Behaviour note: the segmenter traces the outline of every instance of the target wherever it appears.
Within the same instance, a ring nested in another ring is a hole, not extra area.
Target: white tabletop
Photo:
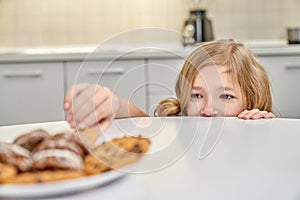
[[[143,199],[219,199],[272,199],[291,200],[300,198],[300,120],[295,119],[243,120],[231,118],[176,117],[178,118],[140,118],[115,120],[113,125],[105,132],[104,136],[112,136],[117,134],[137,135],[141,134],[151,138],[152,143],[150,151],[138,164],[128,168],[125,176],[105,185],[82,191],[61,196],[55,196],[55,199],[120,199],[124,200]],[[28,125],[0,128],[0,140],[9,140],[17,134],[35,127],[45,127],[49,130],[56,131],[62,128],[66,128],[65,122]]]

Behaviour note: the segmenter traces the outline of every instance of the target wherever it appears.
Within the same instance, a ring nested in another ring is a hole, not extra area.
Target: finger
[[[76,128],[76,122],[73,118],[70,122],[69,120],[69,124],[71,128]]]
[[[76,104],[73,109],[73,111],[75,114],[76,121],[79,122],[83,121],[84,119],[92,113],[94,113],[98,107],[102,107],[107,108],[105,109],[109,111],[112,110],[108,108],[110,108],[108,103],[104,103],[109,100],[110,94],[103,88],[101,88],[97,90],[96,93],[92,92],[94,90],[89,90],[89,92],[85,93],[83,92],[81,97],[78,97],[78,102],[76,102]],[[103,105],[106,104],[108,105]]]
[[[249,119],[248,115],[246,114],[243,115],[238,117],[238,118],[247,120],[248,119]]]
[[[269,112],[263,117],[267,119],[274,118],[275,118],[275,115],[271,112]]]
[[[269,113],[266,111],[259,111],[257,114],[253,115],[251,119],[258,119],[265,118],[265,115]]]
[[[96,86],[94,85],[88,85],[87,87],[75,89],[76,94],[73,95],[72,101],[72,105],[73,109],[77,108],[77,109],[81,107],[83,105],[90,102],[93,97],[95,93],[95,90]],[[75,113],[74,110],[73,113]]]
[[[70,109],[72,104],[72,99],[73,101],[74,96],[76,96],[80,93],[89,86],[87,85],[89,84],[79,84],[74,86],[69,89],[65,96],[64,103],[64,110],[66,110],[66,111]]]
[[[98,123],[98,121],[100,121],[105,118],[108,118],[110,115],[112,119],[112,113],[110,108],[109,110],[109,101],[106,101],[92,112],[91,112],[86,116],[82,119],[80,121],[76,119],[77,124],[79,129],[83,129],[89,127],[90,127]]]
[[[97,122],[97,124],[94,124],[96,125],[89,127],[99,135],[97,136],[101,136],[102,132],[106,130],[112,123],[112,120],[105,121],[107,120],[105,119],[104,118],[101,122]]]
[[[245,114],[245,118],[248,119],[253,119],[253,117],[257,115],[260,111],[257,109],[253,109],[249,111]]]
[[[250,115],[251,115],[251,111],[249,110],[245,110],[241,113],[240,114],[238,117],[242,119],[249,119]]]
[[[243,118],[245,114],[248,110],[245,110],[241,112],[238,116],[238,118]]]
[[[238,115],[238,118],[243,119],[252,119],[252,117],[259,113],[259,110],[258,109],[255,109],[251,110],[245,110]]]
[[[107,129],[112,123],[113,122],[112,119],[105,119],[107,118],[103,119],[99,122],[93,126],[89,127],[91,128],[97,133],[99,134],[97,135],[101,135],[101,133]]]
[[[247,115],[245,114],[241,114],[237,116],[239,117],[237,118],[244,119],[248,119]]]
[[[97,85],[89,85],[87,89],[86,87],[85,90],[80,93],[74,100],[73,98],[73,109],[77,109],[77,110],[87,104],[90,105],[94,105],[94,107],[96,107],[102,102],[101,97],[102,99],[109,95],[106,92],[110,90],[108,88]],[[73,112],[75,113],[74,110]],[[96,106],[95,104],[96,102]]]
[[[112,123],[113,122],[113,118],[111,117],[107,117],[109,118],[103,118],[102,120],[98,121],[92,125],[88,126],[88,127],[92,127],[97,130],[97,132],[101,133],[102,132],[106,130]],[[76,128],[80,130],[85,129],[83,128],[78,125],[76,127],[76,123],[72,128]]]
[[[73,113],[71,112],[67,112],[66,117],[66,121],[70,123],[73,119]]]
[[[83,117],[87,115],[91,112],[93,112],[95,107],[94,102],[94,89],[91,88],[94,88],[90,86],[83,91],[77,96],[73,99],[72,107],[72,111],[74,118],[78,121],[82,120]]]

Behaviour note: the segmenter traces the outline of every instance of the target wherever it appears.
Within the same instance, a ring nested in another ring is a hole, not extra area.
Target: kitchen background
[[[131,100],[143,110],[151,115],[159,101],[167,97],[174,96],[174,87],[177,76],[184,62],[185,58],[194,47],[184,49],[181,43],[181,37],[173,31],[182,32],[185,20],[189,17],[189,11],[194,8],[194,2],[199,1],[208,9],[208,17],[212,20],[215,38],[232,38],[239,41],[247,42],[268,73],[271,81],[274,110],[279,117],[300,118],[300,90],[291,90],[300,84],[300,45],[288,45],[286,33],[288,27],[300,27],[300,0],[150,0],[0,0],[0,91],[1,95],[0,114],[0,126],[26,123],[65,120],[65,113],[62,107],[65,94],[72,85],[83,82],[96,83],[109,87],[117,94]],[[158,49],[142,49],[131,52],[141,41],[143,45],[156,43],[154,47],[162,45],[163,52]],[[163,27],[163,31],[156,29],[144,31],[143,27]],[[95,51],[96,45],[105,41],[104,45],[100,45],[99,52]],[[95,52],[94,56],[90,56],[91,52]],[[171,51],[164,51],[167,47]]]
[[[184,21],[189,16],[189,11],[193,6],[193,0],[70,0],[0,0],[0,46],[10,47],[27,46],[63,45],[86,44],[97,44],[121,32],[143,27],[158,27],[171,29],[181,33]],[[286,28],[300,26],[300,0],[254,0],[250,1],[246,0],[212,0],[207,2],[208,15],[213,21],[214,34],[216,38],[233,38],[240,41],[263,40],[286,40]]]

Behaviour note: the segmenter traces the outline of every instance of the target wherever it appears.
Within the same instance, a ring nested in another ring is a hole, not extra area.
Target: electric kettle
[[[184,22],[183,33],[183,41],[182,41],[184,46],[191,45],[193,45],[201,42],[210,41],[214,39],[213,32],[212,23],[210,19],[206,16],[206,10],[204,9],[198,9],[194,10],[190,10],[190,17]]]

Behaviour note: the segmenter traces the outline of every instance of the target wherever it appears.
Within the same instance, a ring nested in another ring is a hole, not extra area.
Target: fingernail
[[[86,124],[84,122],[81,122],[80,124],[79,122],[78,129],[85,129],[86,128]]]
[[[65,102],[64,105],[64,109],[68,109],[69,107],[69,103]]]
[[[66,119],[68,122],[72,120],[72,115],[70,114],[68,114],[66,118]]]

